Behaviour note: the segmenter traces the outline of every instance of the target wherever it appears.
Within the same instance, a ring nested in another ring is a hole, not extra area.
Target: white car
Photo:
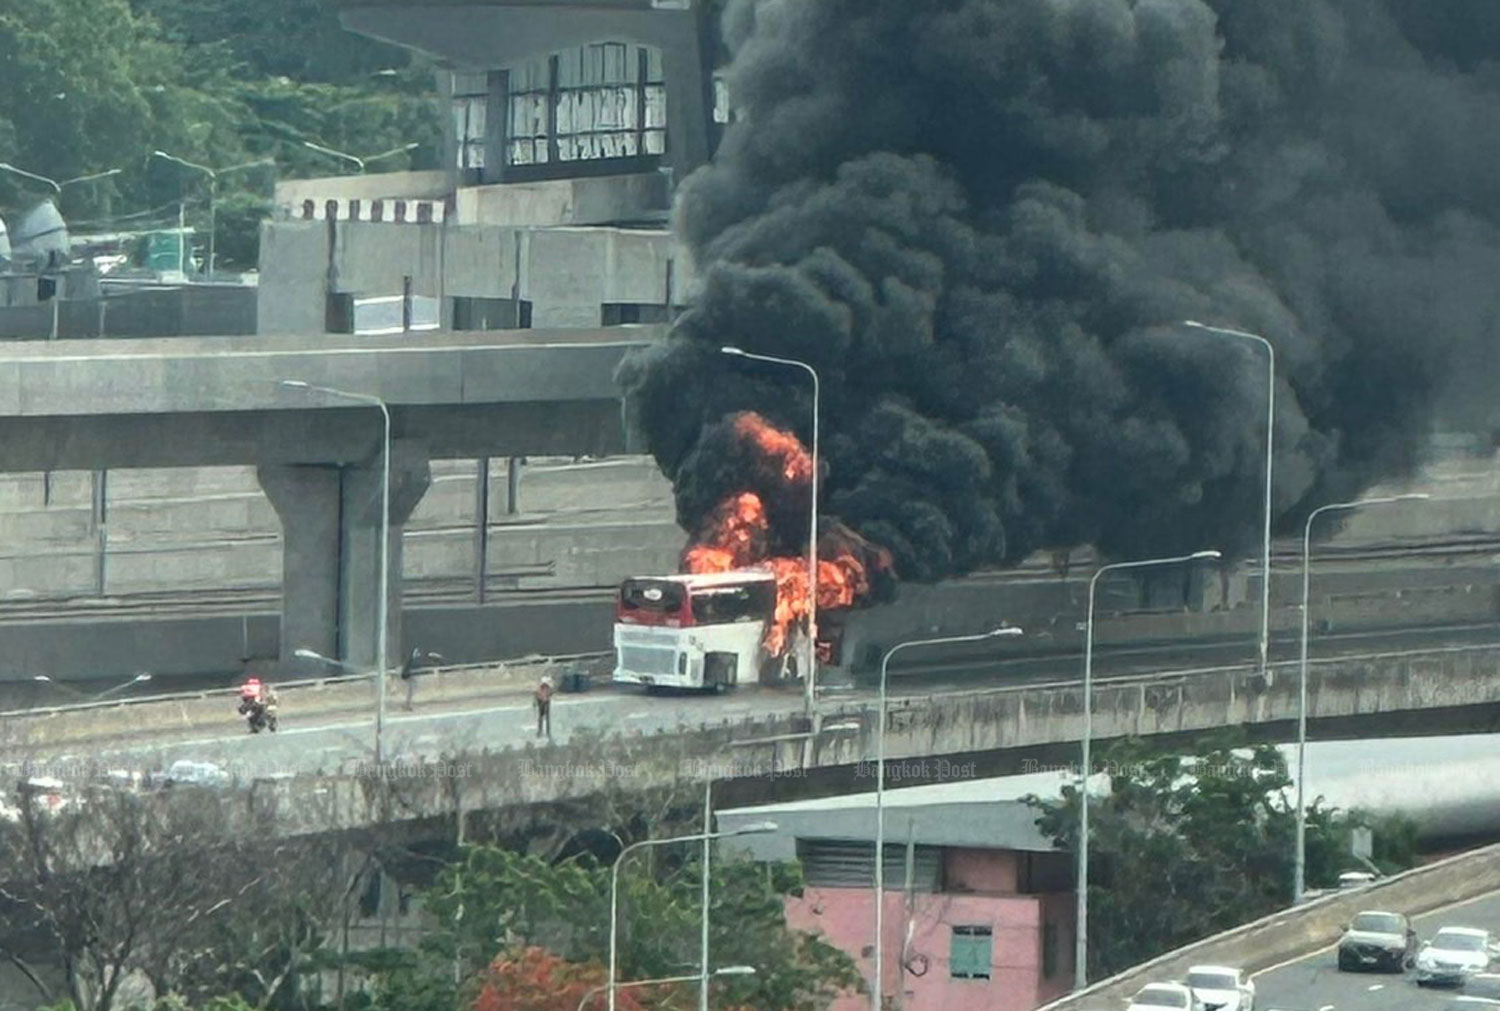
[[[1451,926],[1440,929],[1432,940],[1423,944],[1416,959],[1416,980],[1418,985],[1439,984],[1461,984],[1471,976],[1486,971],[1498,953],[1487,930]]]
[[[1201,1001],[1206,1011],[1253,1011],[1255,994],[1254,982],[1247,978],[1243,970],[1230,967],[1206,965],[1190,967],[1185,983]]]
[[[1125,1011],[1163,1011],[1168,1008],[1172,1011],[1206,1011],[1205,1007],[1190,987],[1179,983],[1155,983],[1144,986],[1131,1000]]]

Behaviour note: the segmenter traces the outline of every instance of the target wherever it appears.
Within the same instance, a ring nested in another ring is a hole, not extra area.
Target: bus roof
[[[682,574],[631,577],[626,581],[670,582],[684,585],[690,590],[694,588],[706,588],[730,586],[754,582],[775,581],[775,575],[771,571],[762,569],[742,569],[722,573]]]

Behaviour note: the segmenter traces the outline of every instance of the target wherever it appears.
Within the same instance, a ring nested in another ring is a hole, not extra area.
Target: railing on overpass
[[[71,713],[135,707],[142,705],[237,697],[241,691],[238,687],[135,696],[5,711],[0,711],[0,719],[27,717],[45,717]],[[418,677],[523,667],[556,666],[595,660],[612,654],[593,652],[589,653],[528,656],[498,663],[491,662],[429,666],[412,673]],[[374,681],[375,671],[277,682],[278,691],[297,689],[320,689],[336,685]],[[398,673],[388,670],[387,679]]]
[[[1284,909],[1271,915],[1160,956],[1044,1006],[1038,1011],[1086,1011],[1109,1006],[1118,1007],[1145,984],[1183,979],[1191,965],[1220,965],[1240,967],[1252,973],[1313,953],[1335,942],[1355,914],[1370,908],[1393,910],[1412,916],[1500,890],[1500,843],[1450,857],[1358,888],[1333,893],[1300,906]]]

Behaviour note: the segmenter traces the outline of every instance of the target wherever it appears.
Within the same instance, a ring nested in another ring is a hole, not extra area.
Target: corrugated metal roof
[[[1037,810],[1017,800],[967,803],[942,803],[885,808],[885,840],[892,845],[909,840],[920,846],[1048,852],[1056,851],[1051,839],[1036,828]],[[760,860],[795,860],[797,839],[872,842],[876,834],[875,811],[872,796],[868,805],[832,808],[770,806],[717,813],[717,829],[722,832],[768,820],[778,825],[776,832],[739,837],[730,845]]]

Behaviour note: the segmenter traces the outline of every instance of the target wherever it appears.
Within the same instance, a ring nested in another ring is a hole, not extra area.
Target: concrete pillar
[[[375,667],[378,614],[382,470],[379,455],[357,465],[276,465],[257,468],[261,485],[281,520],[283,535],[283,596],[280,650],[283,670],[312,674],[319,672],[319,664],[294,659],[295,650],[306,648],[364,670]],[[402,528],[431,482],[425,447],[398,441],[392,446],[388,614],[388,667],[398,667],[402,656]]]
[[[295,649],[306,648],[331,658],[339,659],[339,611],[341,467],[333,466],[298,466],[278,465],[258,467],[258,480],[281,521],[283,542],[282,609],[280,632],[280,654],[284,669],[306,673],[320,673],[318,663],[294,659]]]
[[[379,459],[343,470],[339,615],[339,644],[341,660],[364,669],[375,665],[378,616],[382,475]],[[388,614],[388,667],[397,668],[404,658],[401,629],[402,549],[403,526],[430,485],[431,475],[425,448],[399,441],[392,446]]]

